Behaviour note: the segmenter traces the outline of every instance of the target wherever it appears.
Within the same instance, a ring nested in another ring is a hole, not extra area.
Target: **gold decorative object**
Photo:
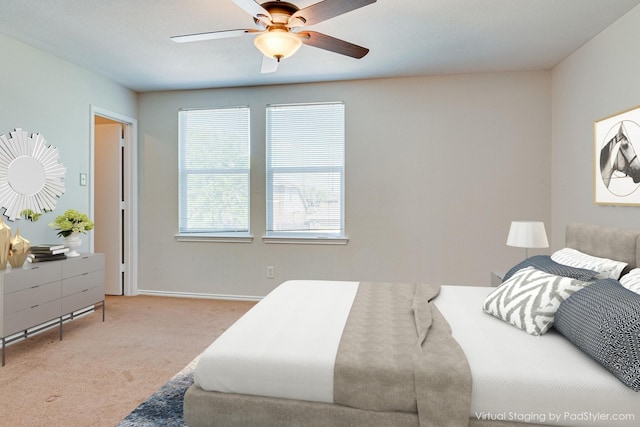
[[[0,270],[5,270],[7,265],[7,259],[8,257],[11,238],[11,229],[4,222],[0,217]]]
[[[11,239],[8,252],[8,260],[10,264],[13,268],[17,268],[22,267],[29,253],[30,247],[30,242],[19,234],[19,229],[16,229],[16,233],[13,239]]]

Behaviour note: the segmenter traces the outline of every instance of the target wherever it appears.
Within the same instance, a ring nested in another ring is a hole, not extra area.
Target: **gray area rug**
[[[154,427],[158,426],[175,427],[186,427],[183,415],[183,404],[184,394],[189,387],[193,384],[193,372],[197,363],[197,358],[191,362],[144,402],[142,403],[116,426],[119,427]]]

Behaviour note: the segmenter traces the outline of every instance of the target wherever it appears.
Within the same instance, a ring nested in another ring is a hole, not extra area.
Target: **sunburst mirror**
[[[19,218],[22,211],[29,209],[36,213],[41,213],[53,210],[59,197],[64,193],[65,188],[64,181],[66,169],[59,159],[58,149],[47,144],[43,136],[37,133],[29,135],[27,131],[18,128],[11,132],[8,138],[4,134],[0,136],[0,207],[5,209],[4,215],[11,220]]]

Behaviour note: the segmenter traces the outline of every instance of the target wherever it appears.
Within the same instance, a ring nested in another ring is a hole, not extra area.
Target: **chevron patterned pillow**
[[[517,272],[509,279],[488,295],[483,306],[484,311],[534,336],[542,335],[552,326],[555,313],[561,303],[574,293],[591,283],[575,279],[553,275],[536,269],[532,267],[527,267]]]

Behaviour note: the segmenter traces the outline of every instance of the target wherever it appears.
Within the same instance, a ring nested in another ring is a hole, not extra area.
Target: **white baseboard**
[[[164,291],[144,290],[138,289],[137,294],[139,295],[162,296],[168,297],[189,298],[212,299],[242,301],[259,301],[264,297],[254,296],[230,295],[220,294],[188,293],[190,292],[170,292]]]

